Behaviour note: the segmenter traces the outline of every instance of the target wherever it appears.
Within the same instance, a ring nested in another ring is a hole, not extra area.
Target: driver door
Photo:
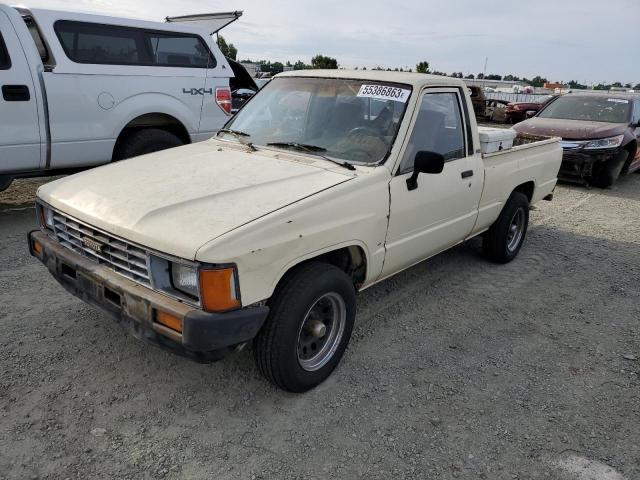
[[[390,183],[390,214],[386,245],[386,254],[382,275],[387,276],[410,266],[464,240],[471,232],[475,223],[482,189],[483,175],[476,155],[469,156],[466,120],[462,103],[463,99],[460,89],[429,88],[424,91],[414,114],[411,132],[399,165]],[[419,174],[417,190],[408,190],[407,179],[412,175],[415,156],[418,151],[430,151],[442,154],[445,158],[445,165],[441,174]]]

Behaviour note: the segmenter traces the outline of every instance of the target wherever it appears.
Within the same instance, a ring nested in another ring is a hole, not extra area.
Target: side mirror
[[[414,190],[418,187],[417,178],[420,173],[431,174],[438,174],[442,172],[444,168],[445,160],[444,156],[438,153],[429,151],[420,151],[415,155],[413,175],[406,180],[408,189],[410,190]]]
[[[527,110],[525,114],[527,119],[534,117],[537,112],[533,110]]]

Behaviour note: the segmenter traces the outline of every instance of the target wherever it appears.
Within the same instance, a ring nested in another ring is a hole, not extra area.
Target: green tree
[[[223,36],[218,36],[218,46],[225,57],[229,58],[236,61],[238,51],[236,47],[231,43],[227,43]]]
[[[572,81],[568,82],[568,87],[571,89],[586,89],[588,88],[587,85],[580,84],[580,83],[574,80],[570,80]]]
[[[311,67],[300,60],[297,60],[293,66],[294,71],[295,70],[301,70],[310,69]]]
[[[633,88],[635,90],[640,90],[640,83],[636,84]]]
[[[416,65],[416,72],[426,74],[430,73],[429,70],[429,62],[425,61],[422,61]]]
[[[469,74],[464,77],[467,79],[475,79],[475,76],[473,74]]]
[[[530,82],[533,87],[543,87],[545,83],[549,83],[547,79],[538,75],[539,76],[534,77]]]
[[[334,58],[322,55],[317,55],[312,58],[311,63],[313,69],[338,69],[338,61]]]

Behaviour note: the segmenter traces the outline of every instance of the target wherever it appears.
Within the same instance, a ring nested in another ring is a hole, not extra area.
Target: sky
[[[28,7],[71,9],[162,21],[166,16],[236,10],[243,10],[244,14],[239,21],[223,30],[222,35],[237,47],[241,59],[284,61],[302,60],[308,63],[316,53],[336,57],[341,67],[392,67],[415,68],[416,63],[426,59],[433,70],[479,74],[488,58],[486,73],[509,74],[530,78],[540,75],[554,81],[576,80],[588,84],[604,82],[640,83],[640,0],[502,0],[404,0],[398,1],[290,0],[72,0],[23,0]]]

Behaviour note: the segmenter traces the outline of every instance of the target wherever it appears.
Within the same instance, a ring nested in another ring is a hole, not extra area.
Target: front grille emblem
[[[97,253],[102,253],[103,249],[104,249],[105,245],[88,237],[84,237],[82,240],[82,243],[84,246]]]

